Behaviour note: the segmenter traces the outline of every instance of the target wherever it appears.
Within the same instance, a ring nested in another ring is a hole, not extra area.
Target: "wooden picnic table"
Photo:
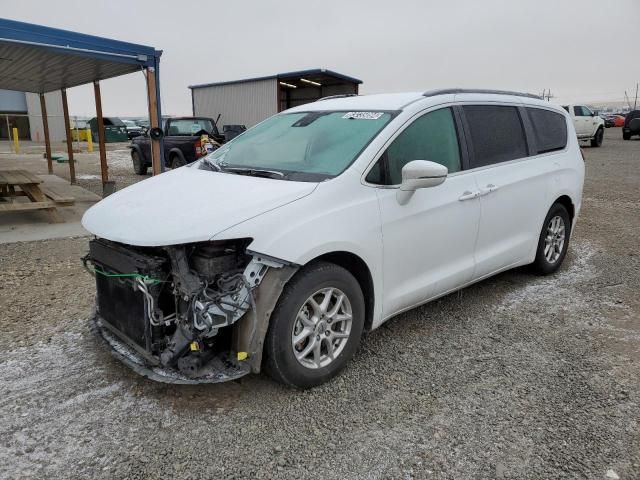
[[[64,197],[49,189],[41,185],[43,180],[26,170],[17,169],[5,170],[0,169],[0,212],[9,211],[46,210],[52,223],[61,223],[65,221],[56,209],[56,205],[71,205],[75,200],[71,197]],[[31,202],[15,201],[17,197],[27,197]]]

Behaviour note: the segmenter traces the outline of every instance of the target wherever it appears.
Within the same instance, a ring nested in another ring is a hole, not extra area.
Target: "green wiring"
[[[154,284],[165,282],[159,279],[153,278],[146,275],[135,273],[110,273],[102,270],[94,265],[93,268],[94,273],[97,273],[106,277],[140,278],[146,282],[150,282]]]

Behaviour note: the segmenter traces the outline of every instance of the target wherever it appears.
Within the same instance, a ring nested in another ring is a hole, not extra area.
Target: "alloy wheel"
[[[553,264],[558,261],[562,253],[565,241],[565,224],[563,218],[558,215],[552,218],[548,224],[544,244],[544,254],[547,261],[551,264]]]
[[[336,359],[344,349],[350,336],[352,324],[352,310],[350,301],[344,292],[337,288],[328,287],[317,291],[308,298],[299,310],[294,323],[291,338],[291,343],[294,355],[298,362],[306,368],[315,369],[326,367]]]

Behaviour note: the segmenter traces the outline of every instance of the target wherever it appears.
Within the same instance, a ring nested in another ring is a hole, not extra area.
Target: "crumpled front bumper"
[[[248,374],[251,370],[248,362],[239,362],[222,354],[215,357],[199,370],[197,376],[186,376],[177,370],[152,365],[139,353],[119,338],[107,328],[98,314],[94,312],[89,321],[91,330],[109,349],[113,356],[139,374],[150,379],[158,382],[176,384],[191,384],[218,383],[238,379]]]

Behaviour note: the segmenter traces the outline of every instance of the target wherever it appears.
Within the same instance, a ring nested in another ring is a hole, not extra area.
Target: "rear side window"
[[[567,128],[564,116],[558,113],[543,109],[526,107],[531,122],[538,154],[557,150],[561,150],[565,148],[567,141]]]
[[[505,106],[481,105],[465,105],[463,109],[470,132],[473,153],[470,167],[475,168],[508,161],[528,156],[527,147],[524,130],[517,107]]]

